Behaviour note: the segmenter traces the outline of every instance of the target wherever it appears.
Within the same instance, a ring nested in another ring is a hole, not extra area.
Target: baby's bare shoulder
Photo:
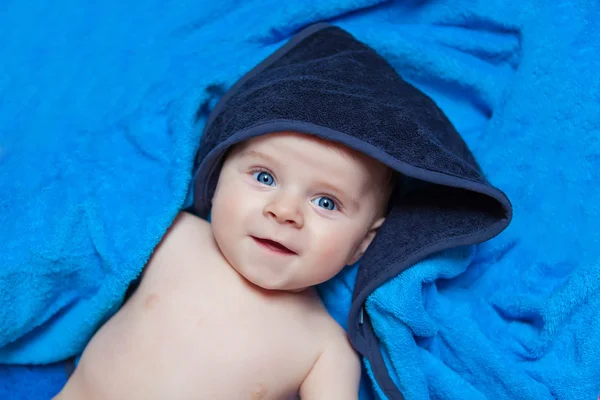
[[[310,329],[314,332],[318,332],[319,339],[323,342],[324,347],[347,342],[347,335],[344,329],[329,313],[316,293],[316,290],[313,289],[313,293],[308,295],[304,300],[308,306],[311,321],[310,324],[314,329]]]
[[[184,255],[189,251],[205,251],[213,247],[213,238],[210,223],[196,216],[186,212],[182,212],[177,215],[172,224],[168,229],[155,250],[155,254],[178,252],[184,251]]]
[[[360,358],[351,345],[345,331],[332,317],[321,319],[320,352],[315,363],[301,386],[300,394],[302,398],[357,399],[358,393],[358,386],[360,379]]]
[[[326,334],[324,337],[324,350],[332,350],[346,352],[354,352],[348,338],[347,332],[331,317],[329,317],[329,321],[327,325]]]
[[[166,237],[171,236],[175,236],[179,237],[192,235],[193,236],[212,236],[211,226],[209,222],[199,217],[187,212],[180,212],[176,217],[168,231]]]
[[[189,273],[196,274],[201,273],[204,269],[199,267],[214,264],[216,259],[219,259],[219,253],[215,243],[210,224],[201,218],[185,212],[181,212],[177,216],[156,247],[144,270],[143,281],[153,276],[157,279],[156,283],[165,278],[172,280],[175,276],[184,277]]]

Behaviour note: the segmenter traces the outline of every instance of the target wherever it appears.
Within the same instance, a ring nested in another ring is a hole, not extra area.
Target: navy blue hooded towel
[[[339,142],[378,160],[397,171],[402,178],[393,197],[387,219],[360,262],[348,323],[348,334],[355,349],[369,361],[378,384],[390,399],[403,399],[402,395],[390,378],[368,315],[362,311],[366,298],[382,284],[433,253],[453,247],[483,242],[497,235],[507,227],[512,217],[511,204],[505,195],[486,180],[473,156],[460,136],[444,114],[429,97],[408,83],[375,51],[340,28],[322,23],[306,28],[247,74],[228,90],[209,116],[203,135],[197,159],[198,168],[194,183],[194,211],[203,218],[208,216],[223,157],[232,145],[256,136],[279,131],[295,131]]]

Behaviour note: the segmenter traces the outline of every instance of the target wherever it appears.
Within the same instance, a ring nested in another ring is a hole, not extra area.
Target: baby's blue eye
[[[334,201],[330,198],[322,196],[315,199],[312,202],[322,208],[329,210],[335,210],[338,208],[337,207]]]
[[[253,174],[253,177],[258,181],[263,184],[270,186],[274,186],[274,179],[272,175],[270,173],[262,171],[258,171]]]

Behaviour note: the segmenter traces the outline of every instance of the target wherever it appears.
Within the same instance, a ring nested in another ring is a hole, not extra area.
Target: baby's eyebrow
[[[318,186],[332,192],[338,196],[348,200],[353,209],[357,211],[360,209],[360,203],[356,197],[350,196],[343,190],[342,190],[336,186],[331,184],[327,182],[320,182]]]
[[[266,154],[253,150],[247,150],[242,152],[240,156],[243,157],[259,158],[267,162],[277,164],[277,161],[272,157]]]

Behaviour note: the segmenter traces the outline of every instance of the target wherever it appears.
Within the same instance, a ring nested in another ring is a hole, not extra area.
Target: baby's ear
[[[385,217],[381,217],[373,223],[371,227],[359,245],[353,253],[346,264],[351,265],[357,262],[364,254],[375,237],[377,231],[385,221]]]

